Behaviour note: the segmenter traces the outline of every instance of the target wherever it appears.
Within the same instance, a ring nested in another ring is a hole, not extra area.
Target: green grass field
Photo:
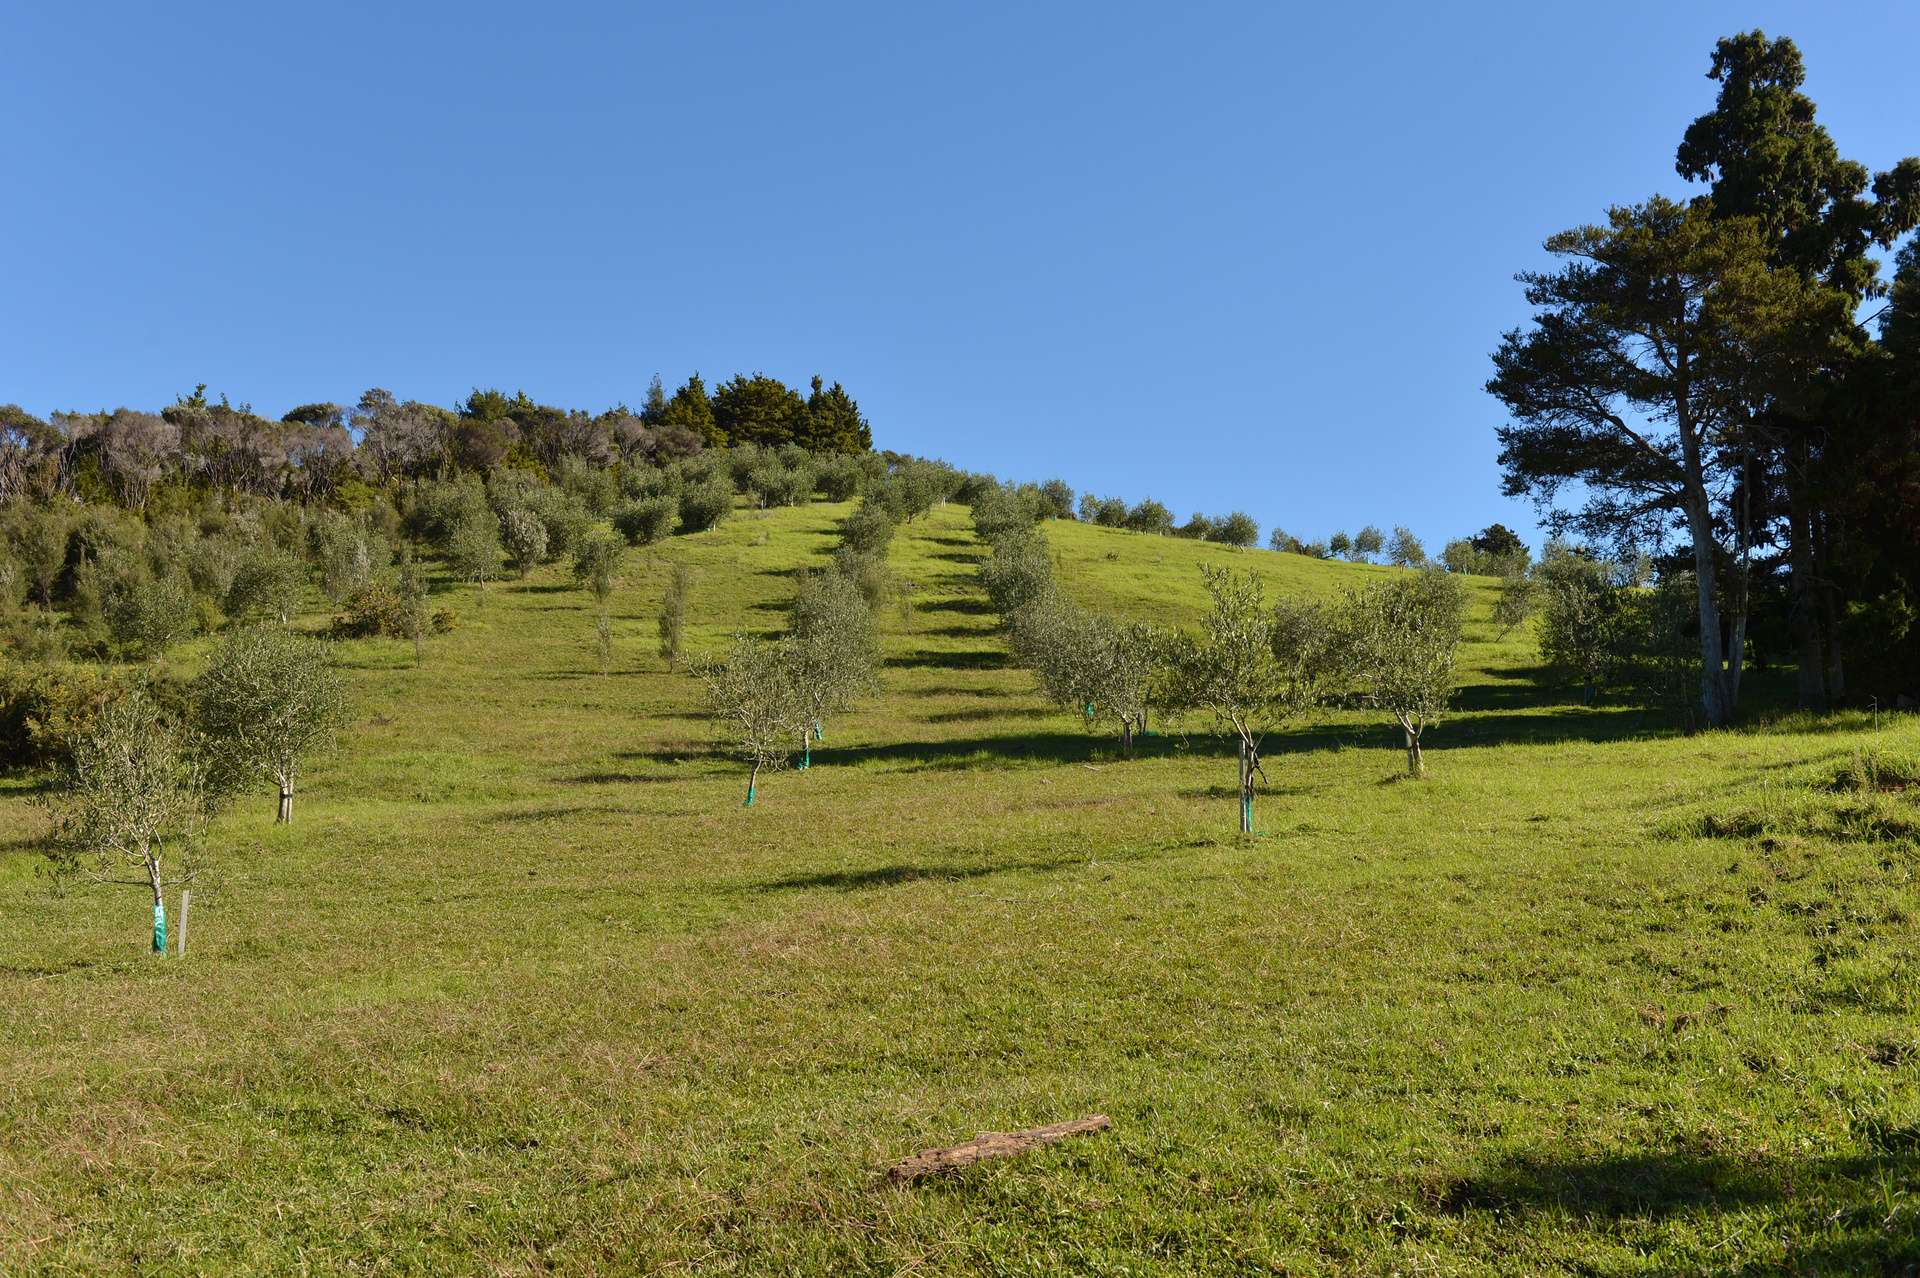
[[[830,553],[840,506],[751,513],[631,559],[615,608],[616,671],[598,673],[589,600],[558,572],[443,595],[461,619],[417,667],[401,642],[343,643],[358,712],[338,751],[314,764],[292,827],[275,828],[269,791],[213,825],[185,962],[147,958],[148,906],[133,888],[52,896],[40,874],[32,778],[0,786],[0,1272],[1031,1274],[1911,1273],[1920,1262],[1920,791],[1832,788],[1854,760],[1920,755],[1913,718],[1793,720],[1687,739],[1656,714],[1575,705],[1534,685],[1526,639],[1493,640],[1479,582],[1458,714],[1430,733],[1430,780],[1410,783],[1389,724],[1340,713],[1275,738],[1251,841],[1235,835],[1234,762],[1218,741],[1161,729],[1134,763],[1039,700],[992,630],[966,510],[948,506],[902,531],[890,558],[915,607],[884,612],[884,694],[832,724],[811,771],[764,777],[757,804],[698,716],[695,684],[654,657],[653,620],[669,555],[695,567],[693,649],[715,648],[733,628],[776,629],[794,568]],[[1277,590],[1330,591],[1374,570],[1066,524],[1049,526],[1061,578],[1083,602],[1175,623],[1201,615],[1200,562],[1257,567]],[[876,1183],[877,1168],[921,1148],[1101,1111],[1113,1130],[906,1190]]]

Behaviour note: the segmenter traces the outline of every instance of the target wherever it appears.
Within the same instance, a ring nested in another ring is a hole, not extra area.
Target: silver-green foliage
[[[304,757],[329,744],[348,713],[344,683],[329,662],[325,646],[316,640],[274,628],[247,628],[230,633],[194,685],[197,725],[206,738],[216,790],[228,794],[262,778],[277,783],[279,798],[278,821],[290,821],[297,769]]]
[[[1410,774],[1423,775],[1422,735],[1427,725],[1441,717],[1454,695],[1455,661],[1464,626],[1465,591],[1458,579],[1444,570],[1432,568],[1378,582],[1347,595],[1341,609],[1340,658],[1364,702],[1391,715],[1403,732]]]
[[[776,771],[784,767],[798,725],[800,712],[789,640],[768,641],[737,632],[725,656],[700,658],[691,663],[693,672],[703,686],[708,713],[725,736],[732,752],[748,764],[751,770],[747,803],[753,803],[761,770]]]
[[[190,740],[137,690],[106,704],[69,746],[69,757],[48,802],[55,828],[48,850],[57,881],[77,880],[145,887],[158,905],[166,888],[191,879],[193,842],[204,822],[205,773]]]
[[[1017,661],[1030,670],[1046,696],[1090,727],[1107,723],[1119,730],[1123,751],[1130,754],[1135,736],[1145,729],[1149,708],[1166,681],[1171,651],[1171,635],[1147,623],[1120,623],[1107,616],[1082,609],[1050,589],[1029,600],[1014,612],[1009,624],[1011,649]]]
[[[460,511],[446,538],[445,551],[447,563],[454,575],[467,581],[482,584],[498,576],[503,555],[498,520],[484,505]]]
[[[247,619],[270,618],[283,624],[298,610],[305,585],[304,567],[298,557],[271,541],[261,541],[250,548],[241,556],[226,596],[225,607],[229,615]]]
[[[515,506],[506,510],[501,517],[504,548],[516,574],[523,577],[546,557],[549,538],[545,523],[530,509]]]
[[[830,571],[802,576],[791,616],[790,633],[784,647],[790,666],[803,749],[809,745],[817,723],[848,708],[857,698],[874,690],[879,657],[873,612],[858,583],[841,572]]]
[[[580,538],[574,549],[573,574],[577,584],[592,594],[603,611],[617,583],[625,542],[618,534],[604,528],[596,528]]]

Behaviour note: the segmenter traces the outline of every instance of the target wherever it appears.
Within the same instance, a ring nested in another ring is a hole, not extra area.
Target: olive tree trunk
[[[1253,790],[1254,767],[1251,747],[1243,736],[1239,742],[1238,768],[1239,772],[1240,819],[1239,830],[1242,834],[1252,834]]]
[[[164,956],[167,949],[167,932],[160,858],[150,850],[145,857],[153,905],[152,953]]]

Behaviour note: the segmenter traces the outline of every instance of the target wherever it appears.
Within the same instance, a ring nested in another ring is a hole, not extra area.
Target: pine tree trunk
[[[1718,600],[1711,517],[1703,490],[1698,496],[1690,495],[1687,513],[1696,572],[1697,607],[1700,626],[1701,669],[1701,700],[1704,723],[1710,728],[1726,727],[1731,721],[1732,709],[1728,699],[1724,661],[1724,644]]]
[[[1826,682],[1826,658],[1818,613],[1813,563],[1813,521],[1807,507],[1804,472],[1806,447],[1803,440],[1795,445],[1788,470],[1789,520],[1789,620],[1797,655],[1797,694],[1800,707],[1823,714],[1830,706]]]
[[[1841,602],[1832,574],[1830,535],[1823,520],[1815,520],[1816,534],[1813,547],[1814,570],[1817,578],[1815,589],[1826,639],[1823,681],[1829,704],[1843,697],[1846,690],[1840,631]]]

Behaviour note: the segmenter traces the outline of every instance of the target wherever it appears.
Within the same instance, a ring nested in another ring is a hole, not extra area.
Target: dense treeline
[[[1605,222],[1562,232],[1545,244],[1561,265],[1521,275],[1534,320],[1504,336],[1488,388],[1512,414],[1499,433],[1507,492],[1539,501],[1554,529],[1582,537],[1623,563],[1649,551],[1661,580],[1687,578],[1702,714],[1709,725],[1728,723],[1739,707],[1743,672],[1758,657],[1777,654],[1796,665],[1801,703],[1818,710],[1851,693],[1912,691],[1920,638],[1913,625],[1920,597],[1920,247],[1902,241],[1920,222],[1920,157],[1876,174],[1841,155],[1802,88],[1805,70],[1794,42],[1755,31],[1719,41],[1708,72],[1719,87],[1715,104],[1686,129],[1675,158],[1679,176],[1707,189],[1683,204],[1660,196],[1609,210]],[[1891,284],[1881,279],[1882,252],[1895,264]]]
[[[357,486],[516,469],[552,476],[566,466],[665,465],[709,448],[793,446],[815,454],[869,452],[872,428],[844,387],[814,378],[807,397],[759,373],[736,376],[709,393],[697,373],[669,396],[656,378],[638,412],[621,405],[597,413],[539,404],[525,395],[478,389],[456,408],[399,400],[385,389],[370,389],[349,409],[333,403],[302,404],[274,422],[241,405],[209,402],[204,385],[156,413],[124,408],[109,412],[57,412],[44,421],[13,405],[0,406],[0,503],[16,497],[112,501],[139,512],[159,487],[185,484],[260,496],[306,500],[351,497]]]

